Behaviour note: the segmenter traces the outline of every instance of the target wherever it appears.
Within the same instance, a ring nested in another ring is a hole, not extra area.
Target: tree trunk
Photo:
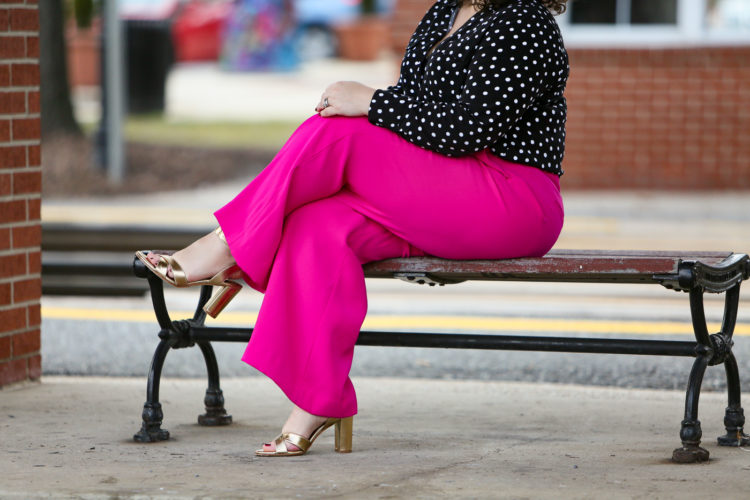
[[[80,127],[75,119],[71,102],[70,89],[68,78],[64,25],[63,0],[41,0],[39,4],[40,34],[41,113],[41,128],[43,136],[62,133],[82,135]]]

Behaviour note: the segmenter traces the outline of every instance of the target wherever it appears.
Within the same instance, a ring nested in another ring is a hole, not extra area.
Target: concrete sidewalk
[[[355,380],[360,400],[360,413],[355,419],[354,453],[335,454],[330,431],[323,435],[305,457],[260,460],[251,453],[261,441],[274,438],[289,409],[283,394],[265,378],[228,379],[223,384],[227,408],[234,418],[232,426],[217,428],[198,427],[196,417],[201,410],[205,381],[165,379],[161,388],[165,422],[174,439],[156,444],[135,444],[130,437],[139,427],[146,379],[49,377],[40,385],[2,391],[0,402],[0,453],[3,457],[3,473],[0,477],[0,498],[580,498],[747,498],[750,469],[750,449],[717,447],[715,437],[724,432],[722,424],[725,395],[707,392],[701,400],[704,444],[713,459],[705,464],[677,465],[667,460],[679,442],[678,433],[684,405],[684,392],[631,390],[538,384],[362,378]]]
[[[170,70],[165,86],[165,104],[164,115],[167,120],[178,122],[211,121],[229,121],[256,122],[293,120],[301,122],[312,114],[321,94],[328,85],[337,81],[358,81],[375,88],[383,88],[395,83],[398,78],[400,62],[396,56],[385,56],[375,61],[350,61],[336,58],[316,60],[304,63],[296,70],[287,72],[235,72],[222,70],[216,63],[179,63]],[[95,87],[79,87],[73,89],[74,108],[77,118],[85,122],[96,122],[100,117],[100,98],[99,89]]]

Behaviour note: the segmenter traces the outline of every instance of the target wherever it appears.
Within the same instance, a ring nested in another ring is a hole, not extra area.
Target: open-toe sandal
[[[243,286],[236,281],[242,279],[243,273],[237,264],[226,267],[210,278],[192,281],[188,280],[184,271],[179,263],[172,255],[160,254],[157,264],[153,264],[148,258],[149,251],[138,251],[134,254],[151,272],[167,283],[178,288],[208,285],[220,287],[202,309],[210,316],[215,318],[237,294]],[[215,233],[226,243],[223,233],[219,227]]]
[[[271,457],[294,456],[304,455],[309,449],[317,437],[330,427],[335,425],[335,451],[342,453],[349,453],[352,449],[352,441],[353,417],[345,418],[329,418],[317,428],[313,432],[309,438],[290,432],[283,432],[273,440],[276,449],[273,451],[256,450],[255,455],[263,457]],[[287,443],[291,444],[299,448],[295,450],[289,450]]]

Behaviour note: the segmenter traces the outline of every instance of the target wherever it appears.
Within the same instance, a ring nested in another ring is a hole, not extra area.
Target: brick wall
[[[13,0],[1,0],[0,5],[0,387],[19,381],[39,378],[41,373],[40,338],[40,265],[40,197],[41,187],[40,142],[38,9],[35,1]]]
[[[569,112],[563,182],[564,189],[666,189],[671,190],[750,189],[750,62],[750,47],[709,47],[682,49],[591,49],[569,48],[571,72],[566,94]],[[397,0],[397,7],[392,20],[392,46],[397,53],[403,53],[411,33],[432,0]]]
[[[750,47],[633,50],[621,49],[594,50],[570,49],[571,73],[567,93],[569,113],[564,182],[566,188],[735,189],[750,189]]]

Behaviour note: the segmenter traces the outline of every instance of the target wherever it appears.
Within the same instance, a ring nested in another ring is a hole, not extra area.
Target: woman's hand
[[[323,93],[320,100],[315,109],[322,117],[339,116],[358,116],[367,115],[369,110],[370,102],[375,91],[376,90],[357,82],[349,81],[340,81],[332,84],[327,87]]]

